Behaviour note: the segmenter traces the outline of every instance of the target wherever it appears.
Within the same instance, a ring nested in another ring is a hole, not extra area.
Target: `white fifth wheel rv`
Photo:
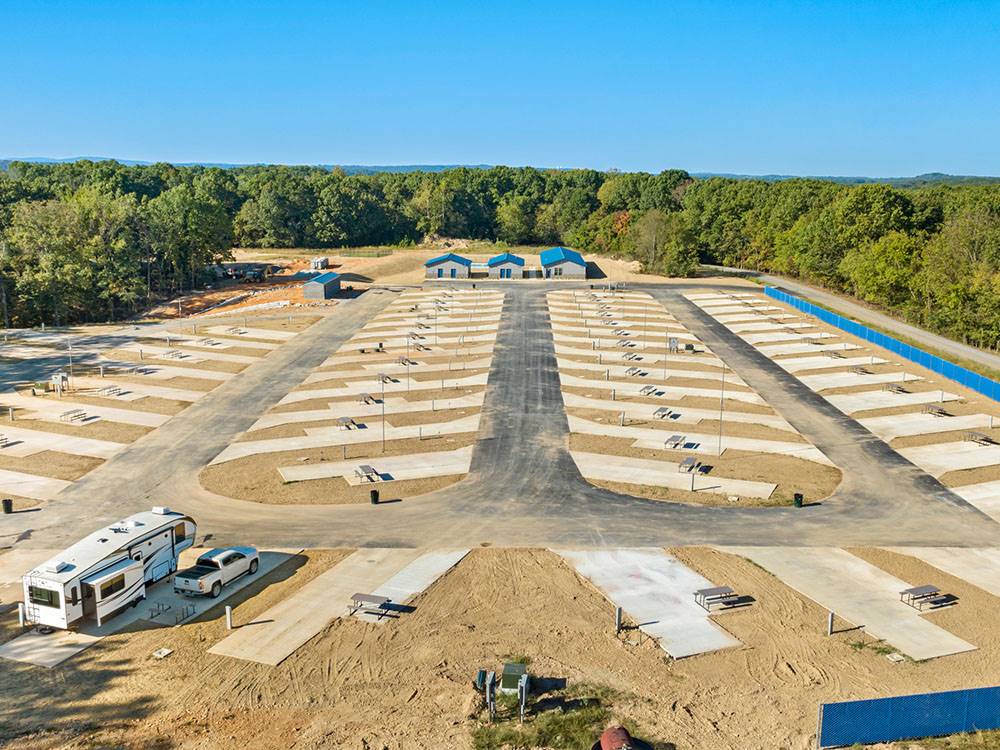
[[[150,511],[138,513],[89,535],[23,576],[24,598],[27,619],[34,624],[66,629],[81,619],[95,620],[98,625],[128,605],[135,605],[145,597],[146,587],[176,572],[179,553],[193,545],[197,526],[192,517],[157,506]]]

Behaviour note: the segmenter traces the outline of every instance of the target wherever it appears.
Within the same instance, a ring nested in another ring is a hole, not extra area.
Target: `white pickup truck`
[[[217,599],[225,585],[242,575],[256,573],[259,566],[259,556],[257,550],[251,547],[231,547],[210,550],[201,555],[194,566],[175,573],[174,588],[175,592],[187,595],[207,595]]]

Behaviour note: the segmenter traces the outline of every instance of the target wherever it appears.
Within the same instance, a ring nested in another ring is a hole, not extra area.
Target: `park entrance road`
[[[235,379],[183,414],[170,434],[123,452],[58,500],[60,528],[51,530],[68,543],[113,516],[162,502],[192,514],[215,543],[251,543],[274,546],[471,546],[482,545],[585,547],[664,546],[685,544],[990,546],[1000,544],[1000,526],[963,502],[694,307],[680,295],[691,289],[679,284],[641,286],[658,298],[844,471],[845,481],[832,497],[810,508],[734,508],[697,506],[640,499],[593,487],[581,477],[568,452],[568,434],[545,299],[550,284],[526,282],[496,285],[508,291],[486,394],[481,431],[468,477],[446,489],[417,498],[376,506],[272,506],[216,496],[197,485],[197,472],[232,438],[388,302],[388,295],[368,295],[342,308],[276,353],[282,359],[251,366],[241,387]],[[80,507],[98,508],[101,515],[80,519]],[[53,546],[51,532],[39,546]]]

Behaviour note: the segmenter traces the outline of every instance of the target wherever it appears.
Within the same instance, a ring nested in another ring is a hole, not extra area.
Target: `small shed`
[[[492,279],[519,279],[523,278],[524,272],[523,268],[525,263],[524,259],[509,252],[505,252],[489,259],[488,264],[488,276]]]
[[[540,260],[545,278],[563,278],[586,279],[587,273],[587,263],[578,252],[564,247],[554,247],[540,252]]]
[[[433,258],[425,262],[426,278],[470,278],[472,260],[451,253],[447,254]]]
[[[341,279],[340,274],[333,272],[328,272],[319,275],[306,282],[303,287],[303,295],[305,299],[330,299],[340,292],[341,288]]]
[[[329,258],[324,256],[322,257],[315,257],[311,259],[310,264],[311,269],[316,271],[328,268],[329,264]]]

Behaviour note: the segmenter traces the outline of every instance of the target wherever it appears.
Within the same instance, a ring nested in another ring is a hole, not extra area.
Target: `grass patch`
[[[917,741],[912,740],[893,743],[889,746],[901,750],[952,750],[1000,750],[1000,731],[984,731],[965,734],[961,734],[940,738],[924,739]]]

